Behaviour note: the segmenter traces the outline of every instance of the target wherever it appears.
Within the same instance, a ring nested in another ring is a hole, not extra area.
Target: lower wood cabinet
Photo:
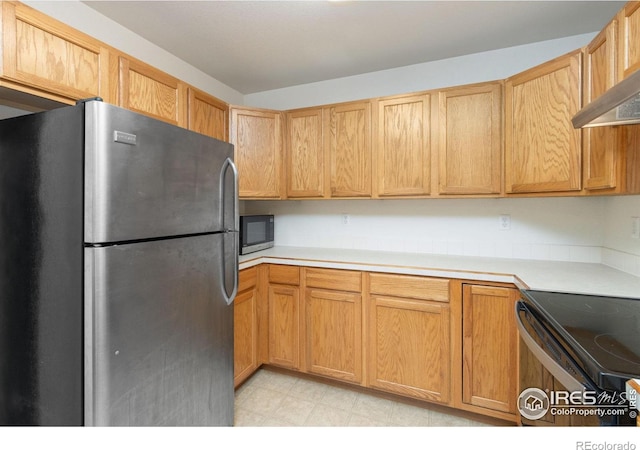
[[[362,316],[361,273],[342,270],[318,269],[305,269],[306,288],[305,293],[305,314],[306,370],[311,373],[327,376],[346,381],[358,383],[362,381]]]
[[[369,385],[380,389],[421,399],[447,404],[450,400],[451,361],[450,356],[450,309],[448,303],[448,280],[409,276],[378,274],[370,274],[369,332],[367,338],[369,343],[368,362],[368,379]]]
[[[300,368],[299,348],[300,342],[299,326],[300,322],[300,307],[299,268],[294,266],[269,265],[268,307],[268,363],[287,368],[296,369]]]
[[[460,280],[423,276],[269,264],[241,271],[239,293],[235,301],[235,361],[234,365],[236,386],[250,376],[262,363],[334,379],[416,399],[432,402],[513,422],[517,422],[518,368],[518,341],[514,308],[519,292],[516,288],[497,283],[478,284]]]
[[[515,303],[519,297],[518,289],[512,288],[466,284],[463,287],[462,310],[463,346],[462,357],[462,402],[466,405],[515,416],[517,407],[518,387],[518,336],[515,321]]]
[[[258,353],[258,300],[257,277],[257,267],[241,270],[239,276],[239,292],[233,303],[234,313],[234,386],[237,386],[255,372],[259,366]]]

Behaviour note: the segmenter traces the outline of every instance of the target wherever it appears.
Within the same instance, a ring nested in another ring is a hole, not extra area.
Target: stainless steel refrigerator
[[[0,425],[224,426],[233,424],[233,302],[237,289],[238,246],[237,179],[232,145],[98,101],[88,101],[77,105],[0,121]]]

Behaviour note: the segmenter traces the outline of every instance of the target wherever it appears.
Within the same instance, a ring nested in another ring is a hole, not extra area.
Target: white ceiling
[[[342,1],[96,1],[84,2],[94,9],[241,93],[246,94],[448,58],[457,56],[598,31],[605,26],[625,2],[607,1]]]

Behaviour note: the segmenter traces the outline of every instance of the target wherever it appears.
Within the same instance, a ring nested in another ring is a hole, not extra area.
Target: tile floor
[[[262,368],[236,390],[235,419],[235,426],[264,427],[318,427],[322,426],[339,427],[390,427],[408,426],[419,427],[510,425],[505,422],[497,421],[437,406],[417,405],[364,392],[356,388],[340,386],[269,368]]]

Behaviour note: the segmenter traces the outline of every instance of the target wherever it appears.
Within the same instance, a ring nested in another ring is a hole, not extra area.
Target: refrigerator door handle
[[[232,237],[234,242],[231,261],[225,256],[228,252],[224,251],[221,253],[223,270],[220,271],[222,280],[220,284],[222,293],[227,305],[232,305],[238,291],[238,269],[237,233],[225,233]],[[226,275],[228,270],[231,270],[233,287],[231,293],[228,293],[227,288],[227,277]]]
[[[226,234],[223,245],[231,238],[233,244],[229,252],[225,248],[220,256],[223,258],[222,265],[223,269],[222,274],[222,293],[228,306],[232,303],[238,291],[238,264],[239,266],[238,235],[237,231],[239,226],[238,209],[238,172],[236,167],[230,158],[226,158],[221,168],[220,187],[220,203],[221,223]],[[230,227],[227,220],[227,194],[225,181],[225,177],[227,170],[231,170],[232,177],[232,220],[233,222]],[[233,286],[230,295],[227,290],[227,282],[229,278],[226,274],[231,274]]]
[[[231,158],[226,158],[221,168],[220,185],[219,191],[221,208],[220,209],[220,223],[222,224],[224,231],[238,231],[239,223],[239,218],[237,212],[239,207],[238,204],[238,172],[236,167]],[[227,191],[226,193],[225,177],[226,171],[230,169],[233,176],[233,193],[232,191],[233,199],[232,201],[233,209],[232,215],[233,219],[233,224],[229,225],[226,220],[226,210],[227,204],[226,199]]]

